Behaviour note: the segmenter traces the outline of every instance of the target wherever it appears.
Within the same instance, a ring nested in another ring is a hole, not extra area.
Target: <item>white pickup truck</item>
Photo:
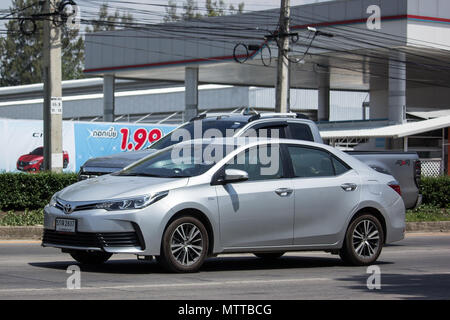
[[[119,171],[130,164],[154,152],[179,142],[171,138],[172,134],[180,128],[186,129],[194,138],[195,123],[201,122],[201,135],[209,129],[217,129],[225,136],[234,129],[234,137],[244,136],[250,130],[255,130],[258,135],[262,128],[265,134],[277,129],[279,138],[297,139],[323,143],[319,130],[315,123],[300,114],[293,114],[262,113],[260,114],[239,114],[201,115],[184,124],[145,150],[115,154],[110,156],[90,159],[84,163],[79,172],[79,179],[82,180]],[[419,188],[421,173],[421,164],[417,154],[412,152],[359,152],[348,152],[350,154],[379,172],[391,175],[399,182],[404,202],[407,209],[413,208],[421,204],[422,199]]]

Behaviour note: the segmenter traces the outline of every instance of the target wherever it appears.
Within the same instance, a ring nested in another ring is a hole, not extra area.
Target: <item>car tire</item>
[[[338,251],[341,258],[346,264],[357,266],[365,266],[373,264],[378,258],[381,253],[384,242],[384,232],[380,221],[374,216],[370,214],[363,214],[352,221],[349,226],[346,233],[342,249]]]
[[[254,253],[255,256],[261,259],[268,260],[275,260],[281,257],[286,253],[284,252],[272,252],[270,253]]]
[[[105,263],[112,255],[113,254],[103,252],[99,252],[79,251],[75,251],[70,253],[73,259],[74,259],[81,264],[90,265],[99,265]]]
[[[157,257],[157,261],[162,264],[165,269],[171,272],[182,273],[191,273],[199,270],[207,256],[209,240],[208,233],[202,222],[195,218],[190,216],[185,216],[175,220],[169,224],[164,233],[161,246],[161,255]]]

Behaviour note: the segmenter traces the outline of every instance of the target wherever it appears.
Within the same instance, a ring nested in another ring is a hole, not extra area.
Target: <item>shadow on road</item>
[[[446,299],[446,300],[450,299],[449,288],[450,290],[450,274],[387,274],[381,273],[381,290],[371,290],[371,292],[375,294],[386,295],[392,294],[393,295],[402,296],[406,299]],[[339,281],[344,281],[353,282],[346,288],[368,292],[367,284],[366,283],[368,276],[351,276],[349,277],[337,279]],[[358,285],[354,285],[355,282],[360,284]]]
[[[224,256],[207,259],[200,271],[201,272],[239,271],[252,270],[289,269],[323,268],[336,267],[345,267],[344,263],[338,258],[330,255],[330,257],[310,257],[286,256],[279,259],[269,261],[253,257],[230,257]],[[168,273],[154,261],[147,262],[132,260],[112,260],[102,265],[96,266],[81,266],[81,271],[89,272],[119,274],[139,274],[162,273]],[[68,266],[76,264],[78,262],[65,261],[57,262],[32,262],[28,264],[34,267],[50,269],[66,270]],[[379,262],[380,265],[390,263],[388,262]]]

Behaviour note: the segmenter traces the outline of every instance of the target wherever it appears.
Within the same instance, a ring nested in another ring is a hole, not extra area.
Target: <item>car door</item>
[[[236,169],[246,171],[249,176],[248,181],[237,183],[216,186],[217,197],[220,214],[220,232],[222,247],[227,248],[246,248],[266,246],[276,246],[291,245],[293,240],[294,199],[291,181],[285,177],[285,171],[282,161],[279,145],[265,145],[247,149],[234,158],[232,162],[225,165],[224,169]],[[262,155],[269,155],[272,160],[269,165],[266,158]]]
[[[339,235],[347,222],[347,218],[357,206],[360,200],[360,179],[357,173],[341,160],[324,149],[295,145],[289,145],[287,149],[291,160],[294,177],[292,181],[294,190],[295,202],[294,235],[294,245],[321,245],[334,244],[340,240]]]

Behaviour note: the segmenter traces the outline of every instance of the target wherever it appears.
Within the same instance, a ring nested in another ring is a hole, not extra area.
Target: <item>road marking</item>
[[[43,291],[80,291],[87,290],[91,291],[100,290],[106,290],[137,289],[167,288],[178,287],[197,287],[220,286],[246,285],[271,284],[283,283],[287,282],[292,283],[296,283],[314,281],[331,281],[331,278],[304,278],[298,279],[285,279],[263,280],[248,280],[240,281],[242,280],[228,281],[218,281],[195,283],[163,283],[159,284],[137,285],[106,286],[92,287],[83,287],[78,290],[70,290],[66,288],[61,288],[57,287],[51,288],[24,288],[4,289],[0,289],[0,293]]]

